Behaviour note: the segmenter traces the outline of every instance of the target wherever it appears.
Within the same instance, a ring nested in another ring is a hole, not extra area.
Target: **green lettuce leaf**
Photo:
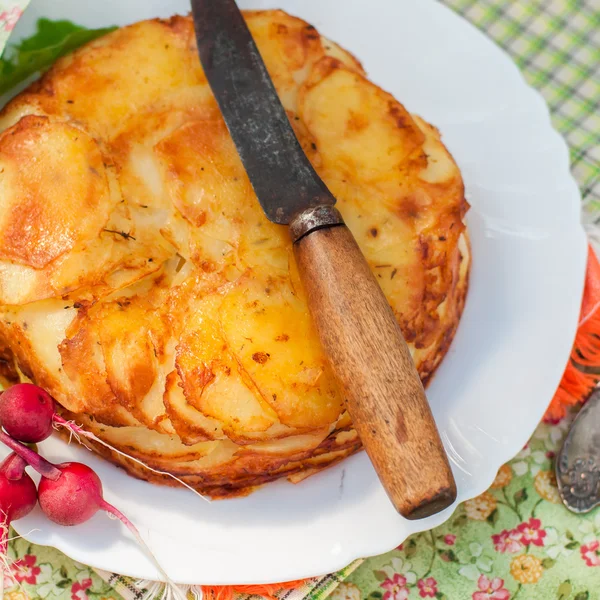
[[[97,29],[88,29],[66,20],[53,21],[45,18],[38,19],[36,33],[16,44],[9,45],[0,59],[0,95],[7,92],[32,75],[45,71],[59,58],[72,51],[82,45],[117,28],[113,27]]]

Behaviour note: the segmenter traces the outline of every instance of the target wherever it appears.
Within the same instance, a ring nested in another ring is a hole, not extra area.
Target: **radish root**
[[[23,536],[8,537],[9,525],[5,513],[1,514],[5,517],[0,520],[0,594],[0,599],[4,598],[4,582],[5,574],[12,575],[12,562],[8,557],[8,543],[14,540],[20,539]],[[22,585],[16,578],[12,577],[21,592],[27,597]],[[36,529],[31,529],[27,535],[39,530]]]
[[[202,591],[200,586],[182,585],[176,587],[176,592],[171,585],[166,585],[162,582],[146,580],[139,580],[134,583],[135,587],[140,590],[145,590],[145,593],[141,596],[140,600],[177,600],[177,591],[187,597],[190,593],[195,600],[202,600],[203,596]]]
[[[146,542],[144,540],[135,526],[131,523],[127,517],[116,508],[104,500],[100,501],[100,508],[106,512],[111,516],[121,521],[128,529],[135,538],[138,543],[144,550],[166,582],[167,589],[171,591],[175,600],[186,600],[185,594],[179,588],[170,578],[164,570]]]
[[[94,434],[85,430],[72,421],[67,421],[56,413],[53,418],[55,424],[62,426],[69,430],[71,437],[70,442],[73,436],[78,442],[89,450],[92,450],[82,442],[81,437],[87,438],[108,448],[121,456],[130,460],[150,471],[161,476],[167,476],[174,480],[184,487],[191,491],[207,503],[211,503],[210,499],[204,496],[188,484],[169,472],[158,470],[151,467],[142,461],[130,455],[119,450],[103,440],[99,438]]]
[[[0,521],[0,598],[4,598],[4,583],[5,575],[11,574],[11,565],[9,561],[7,552],[9,539],[8,537],[9,527],[8,520],[4,512],[3,517]]]
[[[8,536],[9,528],[9,524],[8,519],[6,513],[1,512],[2,516],[0,523],[0,557],[6,556],[8,547],[8,543],[9,539]],[[1,594],[0,598],[2,598]]]

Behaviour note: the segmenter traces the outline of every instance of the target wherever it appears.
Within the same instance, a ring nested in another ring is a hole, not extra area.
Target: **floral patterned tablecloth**
[[[478,497],[463,503],[447,523],[434,530],[411,537],[394,552],[366,561],[335,593],[336,598],[399,600],[418,598],[500,600],[534,598],[590,600],[600,598],[600,509],[583,518],[567,512],[560,502],[553,470],[553,460],[571,419],[567,418],[556,424],[545,423],[539,426],[528,444],[511,463],[502,467],[490,489]]]
[[[600,600],[600,508],[585,516],[572,515],[561,506],[553,473],[553,460],[573,413],[561,421],[541,424],[518,456],[500,470],[490,490],[460,506],[448,522],[435,530],[413,536],[392,552],[351,566],[338,574],[309,581],[292,589],[270,593],[281,600],[322,600],[333,592],[333,600],[402,600],[424,598],[456,600],[512,600],[517,599]],[[600,0],[443,0],[449,6],[485,31],[511,54],[531,84],[540,90],[550,105],[554,124],[570,143],[573,172],[580,185],[586,209],[585,220],[593,224],[600,216]],[[117,600],[128,599],[145,600],[145,594],[128,579],[97,572],[71,560],[54,549],[34,546],[20,538],[10,543],[10,558],[14,562],[4,581],[6,600],[46,599],[53,600]],[[0,0],[0,45],[1,49],[29,0]],[[195,593],[227,600],[241,595],[231,589],[197,588]],[[246,589],[238,591],[251,593],[259,590]]]

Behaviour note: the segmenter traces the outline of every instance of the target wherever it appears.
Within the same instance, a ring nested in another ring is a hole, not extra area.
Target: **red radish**
[[[25,471],[26,463],[17,454],[10,454],[0,466],[0,544],[0,555],[5,556],[7,548],[7,539],[8,527],[12,521],[23,518],[33,510],[37,501],[37,492],[35,484],[31,478]]]
[[[0,597],[4,597],[4,571],[10,571],[10,566],[6,557],[8,546],[8,533],[11,522],[24,517],[32,511],[37,501],[37,492],[35,484],[25,471],[26,463],[22,458],[13,453],[6,458],[0,466]]]
[[[93,517],[98,510],[105,510],[112,513],[114,508],[104,501],[102,495],[102,484],[96,473],[86,465],[74,462],[69,462],[56,465],[62,475],[54,481],[43,477],[39,485],[39,496],[40,506],[49,519],[63,526],[71,526],[83,523]]]
[[[0,424],[10,436],[22,442],[37,443],[42,441],[49,437],[52,432],[52,418],[55,412],[55,406],[53,398],[43,389],[33,384],[21,383],[11,387],[0,395]]]
[[[139,534],[133,524],[116,508],[104,500],[102,484],[99,477],[91,468],[84,464],[75,462],[68,462],[56,465],[61,474],[57,481],[42,477],[38,490],[40,506],[42,510],[50,520],[64,526],[72,526],[81,524],[92,518],[99,510],[103,510],[113,515],[123,522],[130,531],[138,538]]]
[[[0,471],[8,480],[20,480],[25,472],[26,465],[28,463],[15,453],[11,453],[3,462],[0,466]]]
[[[116,508],[104,500],[102,484],[98,476],[91,468],[84,464],[75,462],[67,462],[55,466],[61,473],[57,480],[53,480],[42,477],[38,489],[39,502],[42,510],[50,520],[64,526],[71,526],[83,523],[90,519],[100,510],[107,512],[117,518],[125,525],[148,554],[166,581],[170,585],[175,596],[185,600],[184,596],[173,583],[158,562],[132,522]]]

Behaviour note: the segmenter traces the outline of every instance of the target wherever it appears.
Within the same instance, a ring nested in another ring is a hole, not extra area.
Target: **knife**
[[[191,0],[200,62],[263,211],[271,222],[289,226],[296,262],[307,296],[308,306],[324,351],[343,390],[350,416],[383,486],[397,511],[406,518],[417,519],[432,515],[450,506],[456,498],[456,484],[417,371],[392,310],[351,233],[335,206],[336,200],[315,171],[299,144],[262,59],[235,0]]]

